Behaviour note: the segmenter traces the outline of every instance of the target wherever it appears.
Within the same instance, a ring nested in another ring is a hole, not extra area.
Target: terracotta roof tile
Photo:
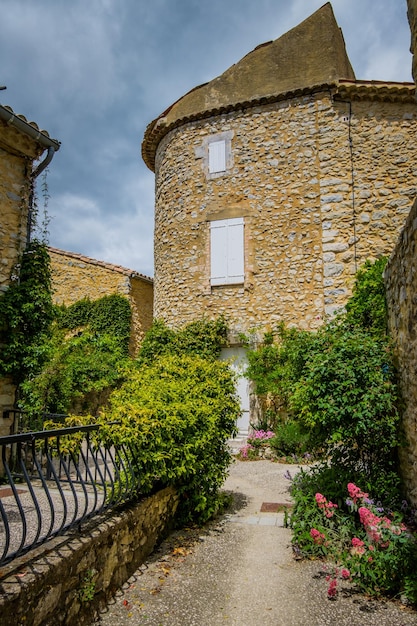
[[[29,125],[40,133],[44,135],[49,138],[50,137],[49,133],[45,130],[40,129],[38,125],[33,121],[29,121],[23,114],[18,114],[8,105],[3,105],[4,110],[5,109],[24,122]]]
[[[59,255],[69,257],[80,261],[86,263],[104,268],[124,275],[130,278],[139,278],[149,282],[153,283],[153,279],[134,270],[126,268],[121,266],[98,260],[86,256],[79,253],[75,253],[66,251],[49,246],[48,249],[52,252]]]

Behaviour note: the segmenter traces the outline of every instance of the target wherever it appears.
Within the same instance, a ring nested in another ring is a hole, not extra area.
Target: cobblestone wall
[[[205,314],[212,318],[223,312],[229,316],[234,332],[246,331],[256,326],[269,327],[280,321],[311,329],[320,325],[324,317],[343,306],[349,296],[355,270],[367,259],[391,253],[416,191],[415,168],[417,129],[415,103],[377,99],[337,101],[326,91],[184,124],[168,133],[159,144],[156,157],[155,276],[155,317],[162,317],[171,325],[181,325]],[[245,225],[245,282],[240,285],[214,287],[210,285],[209,224],[211,220],[243,216]],[[208,177],[202,153],[205,139],[218,133],[231,138],[231,165],[224,175]]]
[[[0,610],[2,626],[55,626],[60,623],[69,626],[79,626],[92,623],[96,609],[104,608],[117,590],[135,571],[169,530],[172,524],[178,502],[178,496],[171,488],[167,488],[101,523],[89,531],[65,541],[61,538],[52,541],[25,557],[2,568],[0,579]],[[24,572],[23,576],[15,575]],[[91,593],[92,599],[87,598]]]
[[[115,293],[126,296],[129,300],[132,308],[132,325],[130,351],[135,354],[146,332],[152,324],[153,306],[153,281],[129,269],[95,260],[81,255],[50,248],[53,296],[56,303],[69,305],[83,298],[94,300]]]
[[[26,160],[11,154],[0,148],[0,202],[1,210],[0,233],[1,262],[0,269],[0,290],[4,290],[9,283],[12,270],[25,246],[28,207],[29,181],[26,172],[27,165]]]
[[[34,159],[39,157],[43,151],[38,144],[12,127],[8,126],[0,121],[0,293],[7,289],[10,282],[11,275],[18,260],[25,247],[27,231],[27,223],[30,187],[30,175]],[[15,389],[9,380],[0,379],[0,435],[9,434],[10,422],[2,420],[3,410],[13,407]]]
[[[417,359],[417,270],[416,266],[417,250],[417,201],[415,201],[399,240],[385,271],[385,281],[389,314],[389,320],[390,330],[395,343],[399,368],[401,389],[404,402],[403,424],[408,446],[401,450],[401,465],[408,493],[415,507],[417,506],[417,387],[416,383]]]

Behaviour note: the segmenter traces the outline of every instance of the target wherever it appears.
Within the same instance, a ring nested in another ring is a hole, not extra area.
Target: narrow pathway
[[[320,563],[294,560],[290,544],[292,531],[284,527],[284,512],[263,512],[268,503],[280,504],[291,503],[288,491],[289,483],[284,474],[289,470],[293,475],[298,468],[264,461],[242,463],[237,461],[233,465],[224,489],[234,493],[235,509],[205,529],[187,529],[173,534],[135,574],[118,593],[106,612],[100,615],[99,623],[103,626],[145,625],[154,626],[351,626],[417,626],[417,614],[398,604],[373,601],[354,593],[346,586],[335,601],[328,601],[326,593],[327,587]]]

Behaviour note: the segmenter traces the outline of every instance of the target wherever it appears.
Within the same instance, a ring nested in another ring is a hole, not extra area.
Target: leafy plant
[[[94,568],[87,570],[87,571],[81,583],[78,595],[79,595],[80,601],[84,603],[89,602],[94,599],[95,594],[96,590],[96,580],[98,572]]]
[[[84,298],[79,300],[68,306],[64,305],[57,307],[57,324],[60,329],[72,330],[85,327],[89,324],[93,307],[93,304],[89,298]]]
[[[110,334],[98,334],[87,329],[79,334],[67,337],[63,331],[56,330],[48,345],[48,360],[39,374],[25,381],[22,385],[22,408],[29,414],[32,424],[43,412],[52,413],[96,413],[105,402],[113,388],[123,379],[124,371],[128,361],[123,343],[116,337]]]
[[[346,306],[346,312],[345,319],[347,323],[353,326],[358,327],[371,333],[382,336],[387,334],[387,309],[383,277],[383,272],[388,259],[384,256],[374,262],[367,260],[359,270],[356,276],[352,295]]]
[[[225,477],[231,458],[227,440],[236,433],[236,420],[239,413],[239,403],[236,395],[234,376],[227,364],[197,356],[172,354],[157,358],[152,365],[145,366],[141,364],[131,369],[126,380],[121,387],[113,392],[109,406],[102,414],[103,431],[110,441],[134,445],[135,457],[142,459],[138,470],[144,492],[151,490],[156,482],[176,486],[182,497],[181,517],[183,521],[197,520],[203,522],[215,512],[218,502],[218,490]],[[118,422],[117,427],[107,425],[114,421]]]
[[[87,327],[94,333],[104,334],[109,334],[117,338],[122,345],[124,345],[127,353],[130,338],[131,318],[131,308],[127,298],[118,294],[111,294],[90,302],[88,298],[80,300],[69,306],[62,306],[58,308],[58,315],[57,322],[59,328],[69,330],[81,329]]]
[[[337,505],[320,492],[312,493],[311,488],[315,478],[309,485],[309,477],[305,473],[293,482],[293,495],[296,503],[291,522],[294,545],[305,554],[328,557],[335,565],[326,578],[329,583],[328,596],[332,599],[337,593],[338,577],[354,582],[359,589],[371,595],[388,595],[393,596],[403,592],[412,603],[417,601],[417,578],[414,565],[417,554],[416,536],[404,523],[401,515],[385,510],[352,482],[345,484],[345,500]]]
[[[315,447],[326,447],[334,465],[343,466],[352,471],[362,471],[370,480],[377,479],[380,473],[395,468],[396,458],[395,450],[399,442],[399,427],[398,394],[391,354],[387,340],[378,338],[360,329],[350,329],[339,323],[327,327],[323,334],[326,338],[324,349],[311,355],[303,376],[294,386],[290,404],[293,411],[309,430]]]
[[[0,341],[1,345],[0,360],[0,376],[11,376],[14,383],[18,386],[26,379],[36,375],[40,370],[47,356],[46,346],[50,325],[53,319],[53,308],[51,290],[50,260],[46,245],[37,241],[32,241],[24,252],[12,278],[12,282],[0,299]]]
[[[264,395],[265,414],[272,413],[271,423],[275,432],[277,449],[290,443],[292,433],[293,443],[313,453],[325,452],[340,475],[358,476],[373,490],[378,491],[391,500],[398,491],[397,447],[400,443],[399,430],[399,396],[391,347],[386,332],[386,309],[382,273],[386,260],[381,259],[373,263],[367,262],[357,275],[352,297],[346,305],[346,311],[314,333],[280,326],[275,333],[267,333],[263,345],[249,351],[249,367],[246,374],[255,382],[257,392]],[[339,495],[335,489],[329,492],[329,496]]]
[[[40,427],[42,413],[97,413],[100,407],[104,405],[112,389],[122,381],[124,369],[128,361],[128,348],[130,332],[131,309],[127,298],[114,293],[94,301],[83,299],[68,307],[64,306],[55,308],[55,322],[51,327],[50,334],[43,337],[43,366],[41,370],[27,377],[21,385],[20,407],[28,414],[30,427]]]
[[[311,353],[320,348],[320,336],[310,332],[293,328],[287,328],[281,323],[274,334],[270,332],[265,334],[263,344],[254,349],[248,348],[247,353],[249,365],[245,375],[255,383],[256,393],[263,398],[263,404],[269,419],[269,427],[274,428],[276,424],[287,419],[290,412],[289,400],[292,394],[293,385],[301,378]]]
[[[299,422],[295,420],[289,420],[282,423],[278,423],[275,428],[274,437],[269,440],[269,444],[274,450],[277,455],[283,457],[283,456],[294,455],[298,458],[309,453],[310,447],[310,434],[304,430]]]
[[[181,354],[196,355],[208,359],[218,359],[222,346],[227,345],[227,325],[225,319],[221,316],[214,320],[196,320],[177,330],[169,329],[162,320],[154,320],[151,328],[146,335],[140,349],[137,359],[140,364],[151,364],[155,358],[169,354]]]

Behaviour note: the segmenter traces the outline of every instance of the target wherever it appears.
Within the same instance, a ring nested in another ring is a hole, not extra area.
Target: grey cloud
[[[50,228],[52,245],[130,267],[152,275],[153,177],[141,160],[140,145],[147,124],[190,89],[217,76],[259,44],[277,37],[296,25],[321,6],[325,0],[108,0],[3,0],[0,27],[0,58],[7,60],[2,65],[0,83],[8,85],[8,90],[1,93],[1,101],[35,121],[63,143],[52,163],[48,177],[50,193],[49,211],[54,217]],[[349,55],[358,78],[410,81],[411,61],[405,1],[391,0],[332,0],[334,12],[344,34]]]

